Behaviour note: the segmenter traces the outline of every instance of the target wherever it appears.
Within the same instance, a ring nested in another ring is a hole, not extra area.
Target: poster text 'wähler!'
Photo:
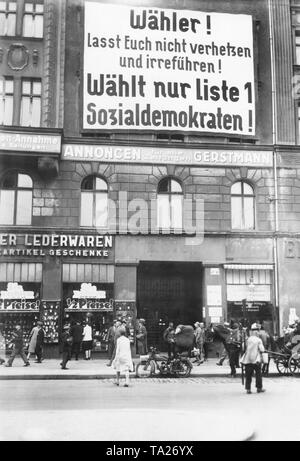
[[[83,128],[93,130],[108,129],[157,130],[218,133],[255,136],[255,102],[252,17],[248,15],[227,14],[180,10],[109,5],[85,2]]]

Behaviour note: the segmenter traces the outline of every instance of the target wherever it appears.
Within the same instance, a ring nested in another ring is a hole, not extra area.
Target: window
[[[14,86],[14,82],[12,78],[2,78],[0,81],[0,125],[12,125],[13,121],[13,100]]]
[[[295,37],[296,53],[296,57],[295,55],[296,61],[296,65],[300,65],[300,31],[297,30],[296,33]]]
[[[255,200],[254,191],[251,185],[243,181],[241,181],[234,184],[231,189],[231,203],[232,225],[232,229],[237,230],[253,230],[255,227]]]
[[[172,178],[165,178],[159,183],[158,190],[158,202],[157,204],[158,208],[157,212],[158,226],[161,229],[182,229],[183,223],[183,214],[182,210],[183,206],[183,193],[181,184],[176,180]]]
[[[43,38],[43,18],[44,8],[43,4],[35,3],[28,3],[26,2],[24,6],[23,29],[23,36],[26,37]]]
[[[31,126],[35,127],[40,126],[41,112],[41,88],[42,90],[41,80],[33,79],[23,79],[22,82],[21,110],[20,119],[20,126]]]
[[[108,221],[108,187],[105,180],[97,176],[89,176],[83,180],[81,188],[81,214],[80,225],[83,227],[107,227]]]
[[[33,186],[32,179],[28,175],[15,172],[7,173],[1,183],[0,194],[0,225],[31,225],[32,209],[32,190]]]
[[[16,12],[17,6],[16,2],[12,1],[6,1],[8,0],[4,1],[0,1],[0,35],[5,36],[12,36],[16,35]]]

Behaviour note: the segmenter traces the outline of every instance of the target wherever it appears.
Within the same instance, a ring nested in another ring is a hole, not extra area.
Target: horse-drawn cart
[[[300,376],[300,338],[298,334],[292,338],[291,342],[284,344],[284,338],[279,338],[276,344],[277,351],[268,351],[269,357],[269,364],[272,358],[280,375],[287,375]]]

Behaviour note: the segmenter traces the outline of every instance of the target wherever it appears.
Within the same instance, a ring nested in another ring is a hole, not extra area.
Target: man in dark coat
[[[37,357],[36,363],[42,363],[43,347],[45,335],[45,333],[43,329],[43,323],[40,321],[37,322],[38,331],[36,344],[35,353]]]
[[[12,334],[12,338],[11,341],[14,345],[12,353],[6,365],[6,367],[11,367],[14,360],[17,355],[20,355],[24,362],[24,366],[29,366],[30,364],[28,360],[27,359],[24,349],[23,333],[20,325],[16,325],[16,326]]]
[[[72,348],[72,352],[71,357],[74,353],[75,357],[75,360],[78,361],[83,335],[83,328],[80,322],[78,321],[77,320],[75,324],[71,326],[70,333],[73,339]]]
[[[168,357],[170,359],[174,356],[175,350],[175,344],[174,339],[175,333],[174,324],[173,322],[169,322],[169,325],[165,330],[163,334],[163,338],[166,343],[167,343]]]
[[[240,365],[238,364],[239,360],[239,354],[241,347],[241,342],[239,326],[237,323],[233,323],[232,328],[231,327],[229,336],[226,338],[225,342],[225,346],[227,350],[229,358],[229,363],[231,370],[231,376],[234,377],[236,376],[236,368]]]
[[[147,331],[145,325],[145,320],[143,319],[139,319],[139,321],[136,334],[137,350],[137,354],[142,355],[148,354],[147,353]]]
[[[62,369],[64,370],[68,369],[66,367],[67,362],[70,360],[72,348],[72,338],[70,334],[70,327],[69,325],[65,325],[63,329],[64,330],[61,337],[61,344],[62,352],[63,356],[61,364],[60,363]]]
[[[213,329],[214,329],[215,333],[221,338],[227,352],[229,358],[229,362],[231,370],[231,376],[234,377],[236,376],[236,367],[238,366],[239,354],[241,347],[241,340],[239,326],[238,324],[234,323],[230,329],[227,325],[214,325]]]
[[[107,366],[111,366],[111,361],[113,356],[115,345],[115,341],[116,323],[118,321],[114,320],[112,325],[109,327],[107,335],[108,349],[108,354],[109,362],[107,365]]]

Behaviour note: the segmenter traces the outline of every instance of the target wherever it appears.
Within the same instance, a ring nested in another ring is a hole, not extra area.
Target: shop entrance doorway
[[[166,346],[163,340],[163,333],[169,322],[173,320],[175,327],[179,324],[188,324],[192,325],[197,321],[202,321],[202,263],[166,262],[141,262],[138,267],[137,278],[137,317],[146,319],[146,326],[148,333],[148,346],[156,346],[162,351],[166,350]]]

